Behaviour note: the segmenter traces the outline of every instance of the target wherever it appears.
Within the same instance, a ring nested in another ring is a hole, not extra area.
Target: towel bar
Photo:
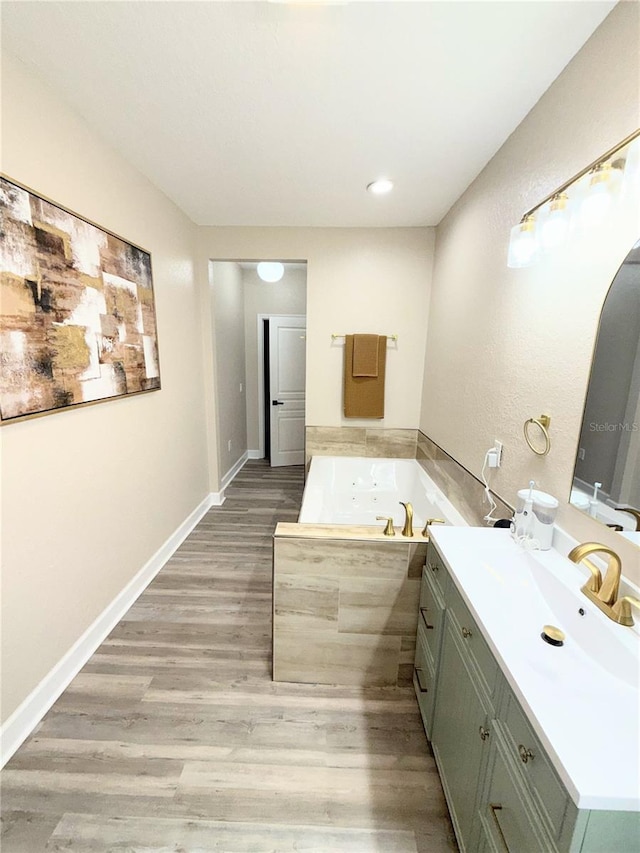
[[[347,336],[344,334],[331,333],[331,339],[334,340],[338,338],[342,338]],[[391,334],[393,335],[388,335],[386,336],[388,340],[397,341],[398,339],[398,334]]]

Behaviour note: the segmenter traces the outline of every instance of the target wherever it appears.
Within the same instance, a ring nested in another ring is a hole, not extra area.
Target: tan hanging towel
[[[363,418],[380,419],[384,417],[384,401],[387,342],[386,336],[372,336],[377,338],[377,376],[354,376],[354,335],[345,335],[343,392],[344,414],[345,418]]]
[[[357,334],[353,336],[353,356],[352,377],[378,377],[379,365],[378,349],[379,345],[379,336],[370,334]]]

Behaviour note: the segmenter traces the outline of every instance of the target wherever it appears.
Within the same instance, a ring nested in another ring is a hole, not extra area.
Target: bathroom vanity
[[[579,592],[583,572],[556,551],[526,553],[513,542],[508,531],[476,528],[440,528],[432,532],[422,579],[414,683],[427,736],[431,741],[460,848],[471,853],[491,851],[518,853],[574,853],[631,853],[640,849],[639,667],[637,630],[613,624]],[[543,625],[552,624],[564,630],[567,639],[561,648],[542,641]]]

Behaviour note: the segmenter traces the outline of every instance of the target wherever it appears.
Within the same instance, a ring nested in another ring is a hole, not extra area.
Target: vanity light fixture
[[[626,161],[624,169],[624,192],[631,191],[637,191],[640,187],[640,137],[630,144],[626,153]]]
[[[630,185],[635,177],[636,161],[640,155],[640,129],[638,129],[556,189],[523,215],[520,223],[511,229],[507,264],[511,268],[525,267],[535,259],[538,242],[536,235],[535,215],[542,214],[541,245],[547,251],[561,244],[569,230],[568,218],[570,201],[566,192],[585,176],[589,176],[585,196],[580,206],[579,219],[581,226],[588,228],[600,223],[606,215],[623,171],[625,172],[625,185]],[[614,156],[628,146],[628,150],[618,158]]]
[[[274,283],[280,281],[284,274],[284,265],[279,262],[260,262],[257,266],[257,274],[262,281],[269,283]]]
[[[609,162],[597,164],[591,171],[587,193],[581,204],[579,215],[580,223],[584,228],[595,227],[604,221],[612,202],[613,181],[613,165]]]
[[[532,260],[538,248],[538,243],[536,233],[536,228],[535,217],[530,215],[523,218],[521,222],[512,228],[509,246],[508,261],[509,268],[520,268],[528,266]]]
[[[368,184],[366,188],[369,193],[376,195],[383,195],[389,193],[393,188],[393,182],[387,178],[380,178]]]
[[[568,208],[569,200],[566,193],[558,193],[551,199],[549,207],[549,212],[541,228],[541,236],[540,234],[542,248],[546,251],[551,250],[560,245],[566,237],[569,227],[569,212]]]

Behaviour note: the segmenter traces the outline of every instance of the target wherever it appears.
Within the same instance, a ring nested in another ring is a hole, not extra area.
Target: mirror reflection
[[[617,531],[623,536],[640,545],[640,240],[631,250],[614,278],[602,310],[587,394],[570,499],[572,504]]]

